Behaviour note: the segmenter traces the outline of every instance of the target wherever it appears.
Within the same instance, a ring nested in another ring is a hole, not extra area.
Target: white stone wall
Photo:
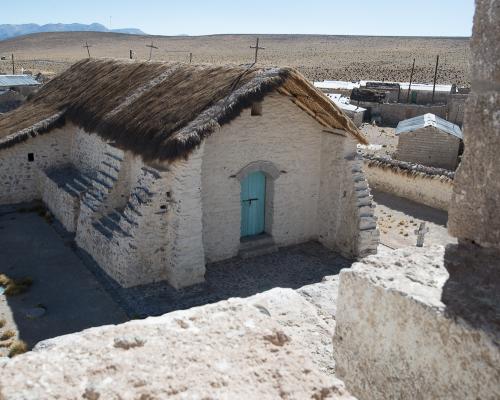
[[[169,220],[167,244],[167,275],[170,284],[177,288],[203,282],[205,271],[205,258],[206,252],[204,248],[202,218],[202,162],[205,144],[201,144],[200,148],[191,153],[188,160],[178,160],[169,166],[169,208],[168,216]]]
[[[456,257],[446,248],[436,246],[419,249],[414,247],[400,249],[369,257],[340,272],[333,351],[336,364],[336,374],[353,394],[361,399],[500,399],[500,350],[494,333],[498,326],[488,329],[488,318],[498,312],[498,305],[493,301],[495,284],[485,285],[485,277],[476,278],[479,271],[489,267],[492,272],[495,261],[464,265],[463,270],[478,268],[469,275],[460,276],[458,264],[464,260],[463,253]],[[475,285],[484,286],[483,290]]]
[[[456,168],[457,164],[460,139],[452,135],[443,132],[433,127],[427,127],[411,132],[407,132],[399,135],[397,150],[395,158],[402,160],[425,165],[452,170]]]
[[[58,186],[57,183],[48,176],[45,171],[40,171],[39,175],[42,201],[50,210],[55,217],[64,227],[68,232],[76,232],[77,224],[77,220],[80,208],[80,198],[72,195]]]
[[[322,165],[321,170],[321,188],[319,210],[320,242],[348,257],[363,256],[376,252],[379,238],[372,200],[367,182],[364,176],[360,161],[357,156],[355,142],[351,139],[346,139],[333,135],[324,135],[323,140],[321,158]]]
[[[273,162],[281,173],[274,183],[272,226],[266,226],[278,246],[285,246],[318,238],[317,206],[319,197],[320,156],[322,139],[322,127],[315,121],[286,98],[278,94],[270,94],[263,100],[261,116],[250,116],[250,109],[244,110],[241,116],[205,140],[202,167],[203,240],[207,262],[212,262],[237,255],[239,249],[241,212],[240,207],[240,181],[234,176],[249,163],[260,160]]]
[[[47,169],[56,165],[68,163],[70,159],[71,146],[73,133],[70,127],[63,127],[52,132],[29,139],[12,147],[0,150],[0,204],[11,204],[29,201],[41,198],[41,194],[39,182],[39,171]],[[34,153],[34,161],[29,163],[28,159],[28,153]]]
[[[100,167],[103,160],[103,156],[108,150],[110,146],[101,137],[94,133],[87,133],[82,129],[74,126],[75,133],[71,147],[71,162],[76,168],[82,172],[93,176]]]
[[[350,256],[357,255],[373,246],[366,244],[364,250],[358,246],[361,214],[356,194],[355,182],[358,178],[353,172],[355,145],[354,141],[335,134],[324,132],[322,126],[286,98],[278,94],[270,94],[263,100],[261,116],[250,116],[250,110],[244,110],[241,116],[205,140],[202,173],[203,242],[207,263],[238,255],[239,250],[241,214],[240,205],[240,182],[236,176],[241,169],[256,161],[272,162],[279,172],[279,176],[267,188],[266,232],[272,235],[277,246],[285,246],[318,239],[327,246]],[[362,229],[376,229],[374,222]],[[362,177],[362,171],[355,172]],[[373,240],[378,240],[375,234]]]
[[[376,166],[370,166],[366,161],[364,169],[369,183],[372,188],[412,200],[425,205],[447,211],[451,199],[453,183],[450,179],[441,178],[437,176],[424,176],[419,174],[411,175],[388,168],[383,168]]]

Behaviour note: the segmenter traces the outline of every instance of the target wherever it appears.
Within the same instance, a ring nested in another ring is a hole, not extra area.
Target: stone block
[[[500,60],[498,56],[500,49],[500,0],[477,0],[471,44],[472,61],[471,74],[471,84],[472,92],[468,99],[464,122],[464,152],[462,161],[457,171],[451,205],[449,211],[449,232],[458,238],[474,242],[484,247],[500,249],[500,214],[497,207],[500,202],[500,182],[498,178],[500,167],[498,152],[500,141]]]
[[[484,247],[493,247],[500,250],[500,214],[498,210],[498,204],[500,204],[500,181],[497,176],[500,169],[500,158],[498,154],[500,143],[500,92],[488,92],[480,95],[472,94],[469,98],[465,118],[464,140],[465,150],[463,158],[456,175],[452,198],[449,211],[449,220],[448,227],[450,234],[460,239],[469,239]]]
[[[342,379],[353,394],[363,399],[387,399],[391,398],[420,399],[500,399],[500,351],[499,344],[500,284],[489,276],[497,260],[491,255],[486,258],[473,253],[473,249],[463,249],[451,244],[446,250],[439,246],[422,249],[408,248],[366,258],[341,272],[337,303],[336,326],[333,345],[337,376]]]
[[[171,313],[158,317],[132,321],[121,325],[92,328],[79,333],[63,336],[40,343],[34,351],[0,363],[0,399],[80,398],[105,399],[117,398],[130,399],[200,399],[204,398],[231,399],[334,399],[355,400],[345,389],[343,383],[330,374],[324,373],[313,363],[310,351],[317,345],[317,324],[324,325],[309,302],[290,289],[275,289],[267,293],[246,299],[232,299],[214,304]]]

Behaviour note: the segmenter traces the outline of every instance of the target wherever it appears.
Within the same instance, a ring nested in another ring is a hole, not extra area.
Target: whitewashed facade
[[[267,176],[265,230],[278,248],[315,239],[349,257],[362,256],[376,251],[378,236],[369,190],[356,154],[355,141],[349,136],[325,131],[324,127],[281,94],[271,93],[261,102],[260,115],[253,115],[248,107],[241,115],[212,134],[185,159],[145,164],[140,156],[119,149],[96,134],[88,133],[69,122],[62,128],[35,137],[0,151],[1,182],[0,203],[5,204],[41,199],[68,231],[76,233],[76,244],[89,253],[107,274],[126,287],[163,280],[178,288],[203,282],[206,264],[239,255],[240,247],[240,225],[241,221],[240,182],[248,171],[262,170]]]

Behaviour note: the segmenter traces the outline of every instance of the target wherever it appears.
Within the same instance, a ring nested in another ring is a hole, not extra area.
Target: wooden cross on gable
[[[150,48],[150,51],[149,60],[153,59],[152,58],[152,53],[153,49],[158,49],[158,47],[154,46],[153,42],[152,41],[150,45],[147,45],[145,46]]]
[[[257,38],[256,41],[256,45],[254,46],[250,46],[251,49],[255,49],[255,57],[254,64],[256,64],[258,59],[258,52],[259,50],[263,50],[266,48],[264,47],[260,47],[259,44],[259,38]]]
[[[88,49],[87,50],[88,54],[88,58],[92,58],[91,57],[89,49],[91,47],[93,47],[86,42],[88,41],[86,41],[84,46],[81,47]]]

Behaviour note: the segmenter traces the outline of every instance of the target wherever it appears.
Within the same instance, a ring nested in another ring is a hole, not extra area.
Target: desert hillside
[[[310,79],[318,80],[327,79],[350,80],[368,79],[408,81],[413,58],[416,58],[415,80],[419,82],[431,82],[433,78],[435,57],[440,54],[439,83],[454,82],[460,84],[469,84],[468,52],[469,38],[381,37],[351,36],[289,35],[260,35],[261,45],[267,48],[259,53],[259,62],[274,65],[289,65],[297,68]],[[255,35],[178,36],[174,37],[132,35],[96,32],[58,32],[28,35],[0,41],[0,56],[8,58],[0,63],[0,72],[11,72],[10,56],[13,52],[18,62],[16,66],[36,72],[59,72],[76,60],[87,56],[87,50],[81,46],[87,41],[91,46],[90,50],[93,57],[107,57],[128,58],[130,48],[137,58],[146,60],[149,56],[149,49],[145,46],[153,41],[159,48],[153,52],[153,60],[189,61],[189,52],[193,53],[193,62],[228,63],[245,63],[253,61],[253,51],[248,46],[255,44]]]

